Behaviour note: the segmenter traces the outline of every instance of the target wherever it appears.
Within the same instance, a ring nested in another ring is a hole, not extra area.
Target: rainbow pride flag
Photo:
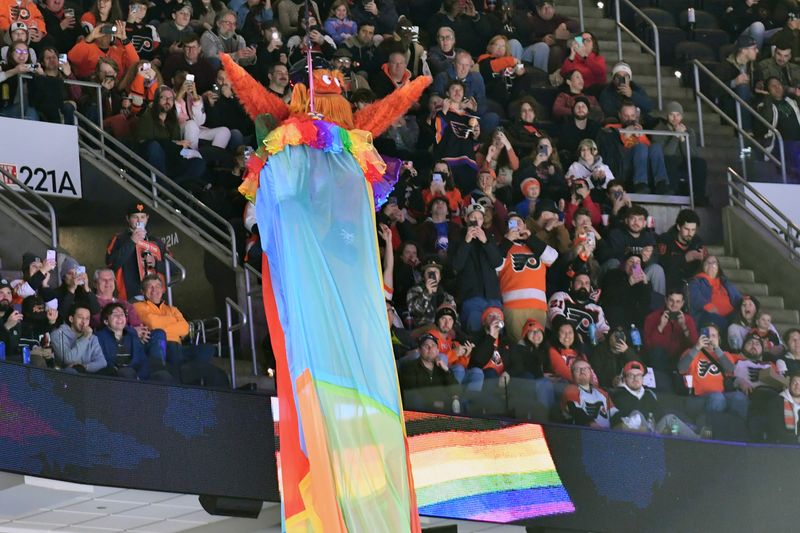
[[[527,423],[507,425],[500,421],[465,418],[405,411],[405,417],[418,507],[421,515],[449,518],[504,523],[556,514],[569,513],[575,509],[559,477],[549,451],[541,426]]]

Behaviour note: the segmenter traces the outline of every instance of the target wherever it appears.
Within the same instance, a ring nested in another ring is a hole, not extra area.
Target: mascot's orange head
[[[342,88],[345,82],[340,71],[323,68],[316,68],[312,71],[314,87],[314,109],[315,113],[322,115],[325,119],[347,129],[352,129],[354,126],[352,110],[350,104],[342,95]],[[309,87],[303,82],[295,82],[289,109],[291,115],[305,115],[311,112]]]

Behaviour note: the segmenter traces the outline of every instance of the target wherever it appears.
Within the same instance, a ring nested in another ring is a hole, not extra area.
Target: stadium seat
[[[701,0],[700,5],[704,11],[708,12],[714,15],[718,21],[721,20],[722,16],[724,15],[725,11],[729,4],[729,0]]]
[[[713,49],[704,43],[695,41],[684,41],[675,46],[675,51],[676,65],[682,74],[681,80],[683,86],[689,87],[693,87],[693,69],[688,63],[694,59],[700,60],[706,67],[713,71],[715,70],[716,59],[717,55]]]
[[[675,49],[678,43],[685,41],[687,39],[687,35],[685,31],[676,27],[663,27],[659,26],[658,30],[661,61],[661,66],[674,66],[676,61]],[[646,28],[643,39],[649,46],[654,47],[654,36],[651,28]]]
[[[722,50],[726,45],[730,44],[730,37],[728,33],[720,29],[695,29],[694,40],[705,44],[718,53],[717,59],[721,61],[728,55],[722,55]]]
[[[664,9],[651,7],[642,9],[642,12],[654,22],[659,29],[663,27],[672,27],[676,26],[675,19],[672,13]],[[635,23],[636,33],[641,36],[649,26],[638,13],[635,17]]]
[[[695,30],[702,29],[719,29],[719,24],[715,15],[706,11],[695,9],[695,21],[694,28]],[[689,30],[688,15],[688,10],[682,10],[679,15],[679,27],[686,30]]]

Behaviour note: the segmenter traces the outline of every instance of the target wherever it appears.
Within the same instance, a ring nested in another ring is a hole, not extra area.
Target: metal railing
[[[236,389],[236,379],[235,356],[233,334],[245,327],[248,323],[248,319],[247,314],[235,301],[228,297],[225,298],[226,315],[226,328],[230,361],[231,381],[232,388]],[[240,322],[236,324],[232,324],[232,309],[236,311],[240,318]]]
[[[659,32],[657,25],[640,9],[629,0],[615,0],[615,17],[618,57],[619,61],[623,61],[622,32],[623,30],[637,43],[651,55],[655,58],[656,68],[656,77],[658,109],[662,109],[662,89],[661,62]],[[649,25],[653,31],[654,49],[652,48],[621,22],[620,7],[620,3],[623,3],[643,19],[643,21]]]
[[[4,194],[0,194],[0,203],[3,207],[3,211],[8,214],[17,213],[16,221],[41,241],[48,244],[52,249],[58,250],[58,234],[57,219],[53,206],[46,200],[4,169],[0,167],[0,186]],[[19,187],[18,191],[12,186]]]
[[[691,160],[691,137],[689,132],[683,132],[660,130],[630,129],[622,129],[618,130],[620,134],[637,135],[669,136],[674,137],[680,137],[685,146],[686,150],[686,160],[688,185],[689,191],[690,207],[694,210],[695,204],[693,185],[693,178]]]
[[[800,228],[770,202],[767,198],[735,171],[730,166],[727,170],[727,182],[729,197],[729,205],[738,207],[749,213],[757,222],[777,239],[782,241],[789,252],[792,259],[800,258]],[[757,211],[763,218],[756,216],[752,211]],[[764,219],[773,224],[772,228]]]
[[[258,375],[257,348],[255,342],[255,338],[253,306],[253,298],[261,293],[261,289],[260,284],[256,283],[254,288],[251,276],[254,276],[257,282],[261,279],[261,273],[245,262],[244,267],[246,309],[248,320],[248,330],[251,353],[252,361],[252,371],[254,376]]]
[[[702,103],[705,103],[737,131],[744,179],[747,179],[746,158],[742,155],[746,153],[745,140],[758,149],[766,158],[774,163],[779,167],[783,183],[787,183],[784,144],[782,134],[759,114],[746,102],[699,61],[695,59],[691,61],[694,77],[694,86],[699,125],[700,146],[705,146],[705,135],[703,121]],[[742,127],[742,109],[751,115],[773,135],[778,145],[779,153],[778,159],[773,154]],[[725,94],[734,100],[736,107],[736,120],[731,119],[711,98],[701,92],[699,77],[700,72],[707,76],[710,81],[723,90]]]
[[[217,341],[214,343],[217,349],[217,356],[222,357],[222,345],[223,327],[221,318],[216,316],[207,318],[191,320],[190,325],[190,334],[192,341],[195,345],[202,343],[208,343],[208,337],[212,334],[217,334]],[[208,322],[214,324],[214,327],[207,327]]]
[[[176,259],[169,253],[165,257],[165,275],[167,298],[168,303],[171,307],[173,304],[172,287],[186,280],[187,272],[186,268]],[[177,280],[172,278],[172,265],[174,265],[178,270],[180,274]]]
[[[97,98],[98,111],[100,124],[102,125],[103,121],[102,88],[100,84],[92,82],[83,81],[75,79],[61,79],[67,85],[71,85],[95,89]],[[30,74],[20,74],[18,77],[18,88],[20,112],[21,117],[25,117],[24,108],[24,96],[23,81],[34,79]]]
[[[138,197],[148,198],[150,205],[162,215],[170,215],[172,224],[189,233],[193,233],[197,242],[210,253],[235,270],[239,269],[239,262],[234,229],[231,224],[164,174],[153,167],[136,153],[81,114],[76,113],[79,125],[79,144],[85,156],[90,157],[99,166],[105,167],[106,173],[120,185]],[[101,142],[106,147],[102,153],[97,153],[97,147]]]

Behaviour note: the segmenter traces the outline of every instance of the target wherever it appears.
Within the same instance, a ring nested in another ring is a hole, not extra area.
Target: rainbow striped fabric
[[[410,454],[419,511],[421,515],[470,520],[506,523],[543,516],[573,512],[575,508],[556,471],[541,426],[527,423],[509,425],[500,421],[465,418],[405,411]]]

